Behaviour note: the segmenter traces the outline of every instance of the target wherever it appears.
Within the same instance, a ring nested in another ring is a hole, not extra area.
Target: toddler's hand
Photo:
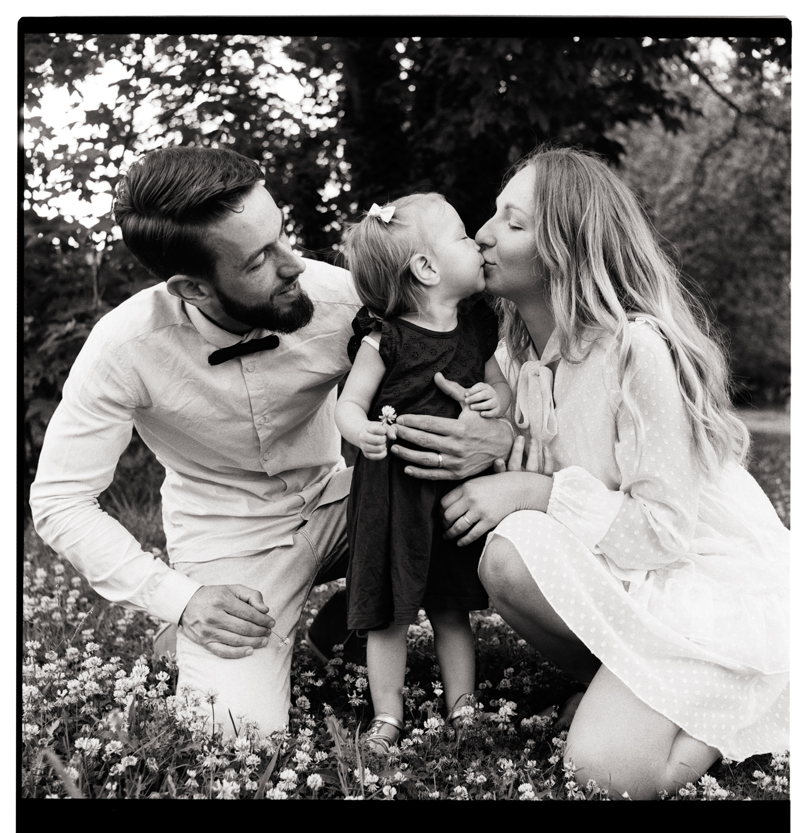
[[[479,411],[482,417],[497,417],[501,416],[498,397],[494,388],[490,385],[484,382],[479,382],[466,391],[465,401],[471,410]]]
[[[392,426],[388,426],[376,421],[371,421],[366,423],[359,434],[358,444],[362,452],[367,459],[374,460],[380,460],[387,456],[387,438],[392,439],[396,439],[396,429]]]

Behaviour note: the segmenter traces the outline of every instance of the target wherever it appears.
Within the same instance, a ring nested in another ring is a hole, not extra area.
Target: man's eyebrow
[[[244,263],[243,268],[247,268],[263,253],[272,247],[283,235],[285,231],[285,215],[281,211],[281,222],[277,237],[276,237],[275,241],[269,243],[263,246],[247,258]]]

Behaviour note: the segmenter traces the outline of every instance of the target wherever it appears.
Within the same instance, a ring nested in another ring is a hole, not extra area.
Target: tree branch
[[[703,70],[689,57],[683,56],[682,59],[688,68],[697,75],[712,92],[741,116],[753,118],[757,119],[774,130],[789,135],[789,128],[774,123],[758,112],[745,110],[728,96],[717,88],[705,74]]]

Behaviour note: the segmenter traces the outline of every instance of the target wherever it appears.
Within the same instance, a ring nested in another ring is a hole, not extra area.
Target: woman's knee
[[[480,580],[487,592],[493,600],[501,600],[512,596],[514,588],[518,586],[523,573],[529,581],[530,577],[515,546],[507,539],[500,535],[495,534],[487,544],[480,561],[478,571]]]
[[[571,743],[568,737],[564,752],[564,764],[572,767],[575,781],[582,787],[589,786],[607,790],[610,797],[618,799],[625,797],[640,799],[651,799],[656,797],[657,792],[649,782],[648,773],[644,772],[632,774],[626,763],[616,760],[616,749],[603,750],[592,744]]]

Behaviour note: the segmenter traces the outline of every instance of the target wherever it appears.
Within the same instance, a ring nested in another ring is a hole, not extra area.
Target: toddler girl
[[[435,386],[436,372],[466,388],[466,405],[489,418],[504,414],[512,394],[493,356],[497,343],[497,321],[482,299],[466,314],[459,314],[458,304],[484,289],[483,260],[477,244],[467,236],[457,212],[438,193],[407,196],[381,208],[373,206],[363,220],[349,229],[344,238],[346,258],[364,307],[355,320],[351,352],[357,355],[336,409],[336,422],[344,437],[362,450],[355,463],[348,513],[350,563],[347,577],[348,628],[369,630],[367,650],[368,675],[375,715],[367,731],[367,746],[383,754],[398,740],[402,726],[407,629],[423,606],[433,627],[436,653],[444,683],[446,703],[452,718],[474,689],[474,646],[468,611],[486,607],[489,602],[476,574],[483,541],[461,549],[444,540],[439,501],[457,483],[414,479],[403,472],[404,462],[387,453],[387,440],[395,440],[394,417],[408,413],[457,418],[462,406]]]

